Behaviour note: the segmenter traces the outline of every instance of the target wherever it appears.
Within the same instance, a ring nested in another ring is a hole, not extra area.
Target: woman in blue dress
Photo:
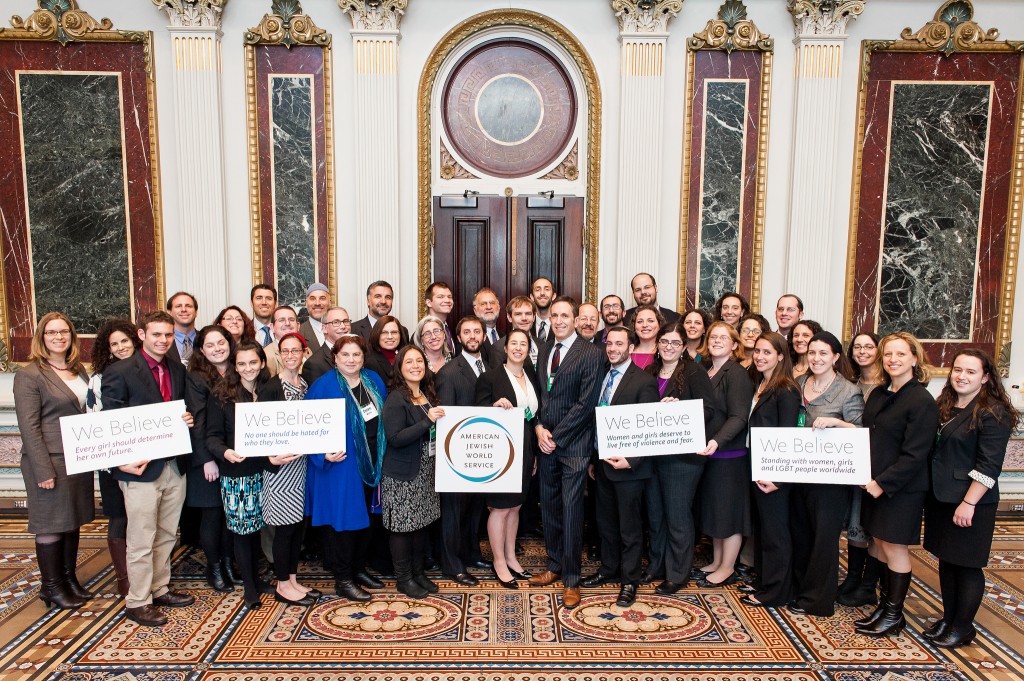
[[[380,416],[386,394],[383,382],[377,374],[363,367],[369,348],[361,336],[346,335],[337,340],[332,350],[335,360],[335,370],[327,373],[314,382],[305,395],[305,400],[345,398],[346,402],[346,441],[339,451],[308,456],[306,511],[313,526],[326,526],[324,538],[328,565],[334,575],[336,594],[354,601],[368,601],[373,597],[361,587],[383,587],[364,572],[369,536],[368,490],[378,485],[386,441]]]

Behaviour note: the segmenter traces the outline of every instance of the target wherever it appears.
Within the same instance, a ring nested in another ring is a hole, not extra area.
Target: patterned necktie
[[[544,341],[542,340],[546,340],[547,332],[547,322],[541,320],[540,326],[538,332],[538,339]]]
[[[475,362],[476,367],[478,376],[484,373],[484,367],[483,363],[481,359],[477,359]]]
[[[498,339],[497,333],[495,328],[491,328],[489,331],[489,339],[492,345],[497,343]]]
[[[444,328],[446,339],[446,345],[449,354],[454,354],[455,348],[454,342],[447,324],[445,322]]]
[[[550,369],[549,374],[552,378],[556,373],[560,364],[560,354],[562,346],[562,343],[557,343],[555,346],[554,352],[552,356]]]
[[[269,326],[265,326],[261,329],[264,336],[262,342],[263,347],[267,347],[269,345],[273,342]]]
[[[612,396],[612,389],[614,385],[615,379],[618,375],[619,371],[613,368],[609,373],[609,377],[603,390],[601,396],[599,404],[607,406],[609,404]]]
[[[186,336],[182,343],[182,349],[180,358],[183,363],[187,363],[193,351],[193,343],[191,339]]]

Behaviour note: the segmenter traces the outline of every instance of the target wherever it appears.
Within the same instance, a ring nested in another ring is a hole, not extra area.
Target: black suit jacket
[[[541,387],[540,423],[550,432],[557,446],[555,454],[566,456],[589,457],[592,453],[595,426],[594,413],[600,394],[604,362],[604,355],[596,346],[578,337],[571,346],[561,353],[560,364],[550,390],[548,390],[548,360],[554,350],[554,345],[541,347],[538,360],[538,376]]]
[[[658,308],[665,321],[666,325],[668,325],[679,319],[680,315],[674,310],[660,306]],[[638,306],[634,306],[626,311],[623,318],[622,325],[631,328]]]
[[[934,497],[941,502],[958,503],[963,500],[973,480],[969,475],[974,472],[995,480],[996,484],[980,499],[979,504],[996,503],[999,499],[998,479],[1001,472],[1007,445],[1012,432],[1009,417],[1000,409],[1001,419],[990,413],[984,413],[972,427],[971,421],[976,398],[963,411],[939,429],[939,436],[930,460],[931,484]]]
[[[308,385],[312,385],[321,376],[335,368],[335,362],[331,347],[327,345],[323,345],[320,349],[314,351],[311,357],[304,362],[301,372],[301,375]]]
[[[773,388],[764,392],[756,402],[749,417],[748,428],[761,427],[797,427],[802,404],[801,394],[797,388],[777,389]],[[776,487],[783,488],[787,483],[776,483]]]
[[[896,393],[892,393],[887,386],[879,386],[872,391],[865,406],[863,424],[870,429],[872,477],[890,498],[899,491],[922,492],[928,490],[927,460],[933,446],[938,428],[938,407],[925,386],[912,379]]]
[[[679,400],[687,400],[702,399],[703,403],[705,433],[708,438],[719,429],[726,419],[726,412],[723,400],[716,392],[706,371],[701,365],[693,361],[681,359],[667,386],[663,397],[673,397]],[[654,375],[654,364],[647,369]]]
[[[747,428],[754,390],[752,382],[746,370],[736,361],[729,359],[711,379],[711,383],[726,409],[726,417],[722,425],[713,432],[706,433],[708,440],[715,440],[718,444],[717,451],[733,451],[746,448]]]
[[[660,398],[657,379],[644,371],[631,362],[619,382],[611,399],[610,406],[615,406],[659,402]],[[607,463],[601,461],[606,477],[613,482],[648,479],[653,474],[653,463],[651,457],[626,457],[631,467],[627,469],[616,469]],[[603,383],[607,373],[607,369],[599,380]]]
[[[104,410],[148,405],[164,402],[159,387],[146,360],[140,351],[130,357],[113,364],[103,373],[102,396]],[[155,481],[161,474],[167,459],[153,459],[140,476],[129,474],[116,468],[112,469],[112,475],[115,479],[124,481],[149,482]],[[186,378],[184,366],[180,362],[169,359],[166,363],[170,375],[172,400],[184,399],[186,395]],[[188,455],[178,456],[177,472],[181,474],[185,473],[188,463]]]
[[[374,325],[370,320],[368,315],[363,318],[352,323],[351,333],[361,336],[368,341]],[[403,342],[408,342],[409,336],[408,329],[400,324]]]
[[[476,381],[473,402],[476,406],[490,407],[501,398],[507,398],[513,405],[518,405],[515,390],[504,367],[499,365],[481,375]],[[525,421],[524,444],[527,454],[524,464],[533,461],[533,456],[537,451],[537,440],[535,427],[538,422],[538,414],[533,414],[531,419]],[[539,382],[536,372],[529,366],[529,362],[524,362],[524,369],[527,380],[532,384],[539,401],[541,393]]]
[[[437,383],[438,397],[442,406],[470,406],[474,405],[475,387],[478,379],[476,373],[465,356],[461,354],[452,360],[446,363],[437,374]]]
[[[419,472],[422,441],[429,437],[430,428],[433,424],[421,407],[413,404],[404,390],[395,390],[388,393],[382,412],[383,425],[387,444],[382,466],[383,474],[396,480],[409,481],[414,480]]]

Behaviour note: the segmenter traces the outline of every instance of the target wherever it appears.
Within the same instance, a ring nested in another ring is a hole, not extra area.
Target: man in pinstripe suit
[[[535,426],[540,450],[539,463],[542,514],[548,559],[547,570],[529,580],[533,586],[547,586],[561,578],[563,583],[563,605],[568,608],[575,608],[580,601],[579,587],[582,556],[582,536],[584,512],[584,491],[587,468],[592,451],[595,425],[594,416],[601,386],[604,357],[599,348],[577,336],[574,326],[579,307],[573,298],[559,297],[550,306],[550,320],[554,343],[542,347],[537,367],[541,382],[540,425]]]

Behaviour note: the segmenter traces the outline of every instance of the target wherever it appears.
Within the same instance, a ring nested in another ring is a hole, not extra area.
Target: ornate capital
[[[112,30],[112,23],[107,17],[98,21],[83,10],[79,9],[77,0],[37,0],[38,8],[25,21],[18,15],[11,17],[11,24],[14,29],[34,34],[43,39],[54,39],[63,45],[81,39],[91,32]]]
[[[679,15],[682,8],[684,0],[612,0],[611,5],[619,24],[620,33],[667,33],[669,20]]]
[[[973,19],[974,8],[969,0],[948,0],[935,14],[933,20],[915,33],[910,27],[905,28],[900,37],[905,41],[920,43],[927,48],[941,52],[947,56],[955,52],[970,50],[996,41],[999,35],[999,31],[993,28],[986,32]]]
[[[866,0],[789,0],[788,9],[793,16],[797,36],[813,35],[830,36],[846,36],[848,23],[864,11]]]
[[[167,12],[172,27],[213,27],[220,28],[222,21],[222,13],[229,0],[152,0],[153,4]]]
[[[689,50],[710,49],[721,49],[731,53],[735,49],[773,51],[774,43],[772,38],[761,33],[752,20],[747,19],[747,9],[741,0],[728,0],[719,8],[718,19],[709,21],[703,32],[694,34],[687,42]]]
[[[345,13],[349,15],[353,25],[353,29],[367,31],[397,31],[408,4],[409,0],[338,0],[339,8]]]
[[[331,44],[331,37],[327,31],[316,26],[312,19],[303,14],[299,0],[272,0],[271,12],[265,15],[259,25],[245,32],[244,41],[247,45],[263,44],[282,45],[290,49],[293,44],[326,46]]]

